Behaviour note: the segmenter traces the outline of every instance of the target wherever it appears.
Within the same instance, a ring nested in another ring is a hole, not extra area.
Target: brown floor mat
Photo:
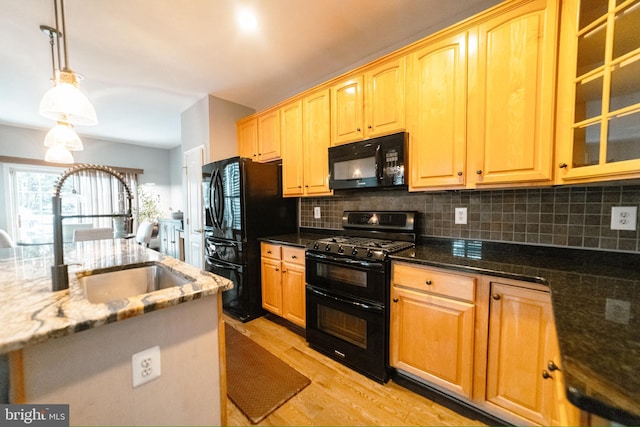
[[[227,395],[249,419],[253,424],[258,423],[309,384],[310,380],[241,333],[227,324],[225,329],[226,339],[227,389]]]

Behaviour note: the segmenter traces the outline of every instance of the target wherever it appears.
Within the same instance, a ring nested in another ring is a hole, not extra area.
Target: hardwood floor
[[[468,418],[406,389],[389,380],[384,386],[357,373],[308,347],[304,338],[276,322],[263,317],[244,324],[225,315],[226,322],[311,379],[312,383],[257,425],[270,426],[310,426],[314,425],[335,426],[362,426],[366,425],[405,426],[413,425],[425,426],[486,425],[477,420]],[[227,421],[229,426],[247,426],[251,423],[229,399],[227,405]]]

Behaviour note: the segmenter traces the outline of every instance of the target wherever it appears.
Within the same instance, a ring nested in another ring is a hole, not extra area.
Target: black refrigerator
[[[222,293],[224,312],[235,318],[245,322],[263,315],[261,292],[261,277],[260,248],[258,238],[273,235],[295,233],[298,225],[297,214],[297,199],[282,198],[281,164],[272,163],[257,163],[247,158],[236,157],[214,162],[203,166],[203,188],[205,228],[205,269],[234,281],[234,288]]]

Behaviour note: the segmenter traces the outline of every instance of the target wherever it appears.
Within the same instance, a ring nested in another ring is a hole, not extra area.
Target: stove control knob
[[[338,253],[344,253],[344,251],[345,251],[343,246],[339,246],[338,251]]]
[[[318,243],[314,243],[313,248],[314,250],[318,250],[319,249],[319,245]]]
[[[373,253],[370,248],[369,250],[368,248],[366,256],[368,257],[372,257],[373,255]]]
[[[331,245],[329,244],[327,244],[325,248],[325,251],[330,251],[331,249]]]
[[[358,254],[358,250],[357,248],[353,248],[351,254],[355,256],[356,255]]]

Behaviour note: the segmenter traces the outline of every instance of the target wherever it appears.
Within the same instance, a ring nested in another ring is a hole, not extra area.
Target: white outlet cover
[[[467,224],[467,208],[465,207],[461,207],[459,208],[455,208],[455,221],[454,219],[455,224]]]
[[[156,346],[132,355],[132,383],[134,388],[160,377],[161,372],[160,347]]]
[[[321,208],[319,207],[314,207],[314,219],[320,219],[321,217]]]
[[[632,206],[630,207],[612,207],[611,218],[611,230],[636,230],[637,218],[637,206]]]

